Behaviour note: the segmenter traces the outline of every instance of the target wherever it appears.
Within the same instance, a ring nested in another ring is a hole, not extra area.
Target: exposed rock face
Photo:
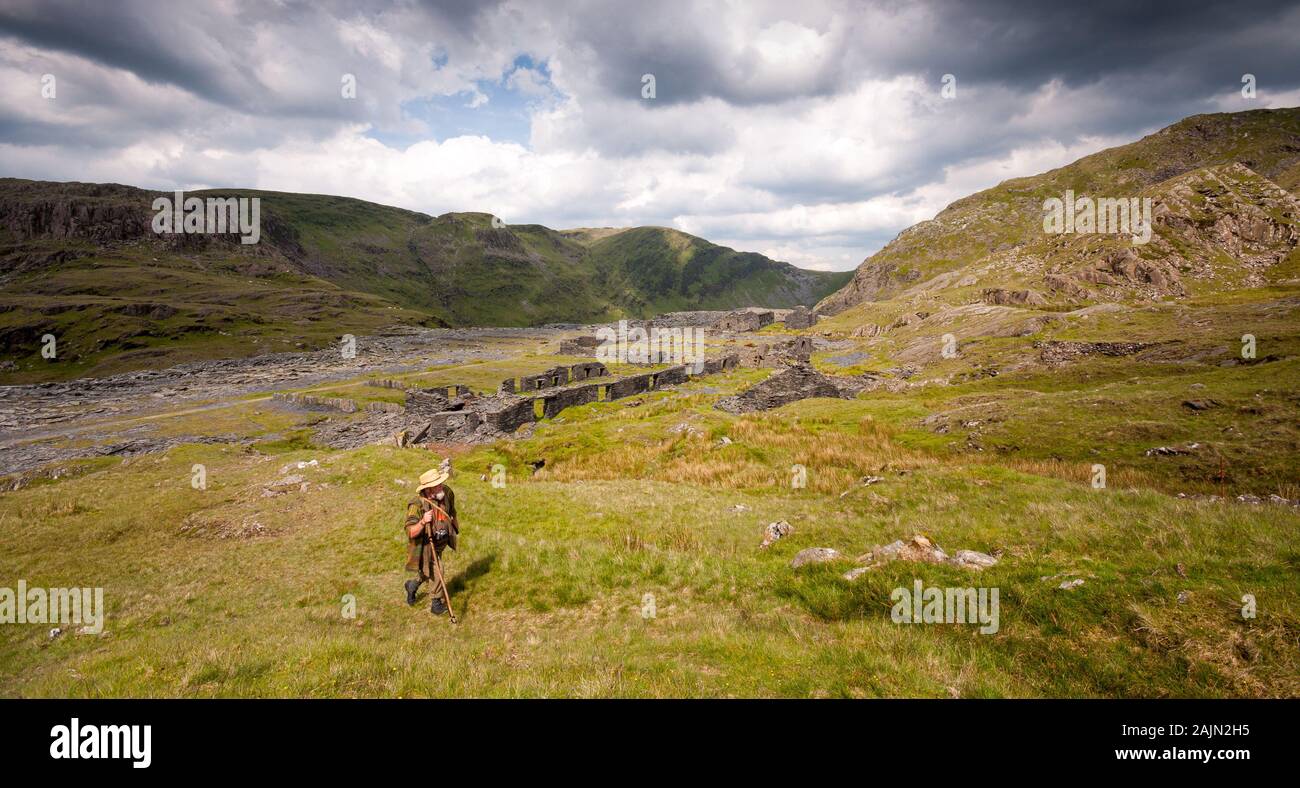
[[[1087,356],[1098,355],[1117,357],[1132,355],[1153,346],[1153,343],[1127,342],[1091,342],[1069,341],[1045,341],[1033,343],[1033,347],[1040,350],[1040,360],[1047,364],[1064,364]]]
[[[1165,260],[1153,260],[1140,257],[1132,247],[1113,250],[1102,256],[1092,268],[1087,268],[1077,273],[1078,279],[1105,288],[1115,288],[1141,286],[1149,286],[1153,295],[1185,295],[1185,289],[1178,269]]]
[[[1204,280],[1237,274],[1241,271],[1219,271],[1217,263],[1225,256],[1232,260],[1235,268],[1245,269],[1245,286],[1257,286],[1264,283],[1260,273],[1286,258],[1300,241],[1300,202],[1274,182],[1238,162],[1229,165],[1205,168],[1188,173],[1163,185],[1156,207],[1157,235],[1144,251],[1144,256],[1160,255],[1157,261],[1169,271],[1184,271],[1186,276]]]
[[[1086,299],[1092,297],[1092,292],[1078,280],[1068,275],[1056,274],[1045,274],[1044,282],[1048,289],[1055,293],[1060,293],[1071,299],[1078,300]]]
[[[850,336],[854,338],[873,338],[878,336],[882,333],[883,329],[880,325],[874,324],[866,324],[854,328]]]
[[[741,394],[719,400],[716,407],[727,412],[738,414],[772,409],[799,400],[816,397],[843,398],[850,396],[830,378],[806,364],[799,364],[780,371]]]
[[[925,317],[919,314],[908,313],[902,315],[887,327],[887,330],[893,330],[913,325],[922,321]]]
[[[875,300],[887,290],[900,284],[914,282],[920,278],[920,272],[914,269],[905,273],[900,273],[900,267],[896,263],[878,261],[879,253],[863,261],[848,284],[840,290],[823,299],[815,308],[816,313],[823,315],[834,315],[861,302]],[[922,225],[917,225],[908,229],[891,243],[892,245],[902,240],[907,233],[911,232]]]
[[[984,304],[1007,306],[1041,306],[1047,303],[1046,299],[1040,294],[1032,290],[1010,290],[999,288],[990,288],[983,290],[981,300]]]
[[[119,241],[139,238],[150,232],[152,215],[149,209],[154,194],[140,189],[112,184],[57,184],[33,183],[25,189],[15,183],[16,198],[0,202],[0,226],[19,239],[47,238],[58,239],[83,238],[98,241]]]
[[[1268,269],[1287,259],[1300,242],[1300,202],[1292,192],[1300,138],[1295,129],[1296,109],[1189,118],[1132,144],[1094,154],[1074,164],[956,200],[931,220],[912,225],[861,264],[848,284],[816,305],[818,314],[834,315],[863,302],[884,301],[918,290],[924,282],[936,282],[936,290],[963,286],[971,275],[988,287],[1011,287],[1040,276],[1046,289],[1074,300],[1095,297],[1110,301],[1180,297],[1207,282],[1220,290],[1266,284]],[[1117,206],[1114,219],[1108,211],[1105,232],[1045,233],[1042,194],[1061,196],[1068,189],[1095,200],[1146,200],[1136,223]],[[954,260],[966,261],[962,268],[951,269]],[[1121,229],[1110,229],[1117,218]]]

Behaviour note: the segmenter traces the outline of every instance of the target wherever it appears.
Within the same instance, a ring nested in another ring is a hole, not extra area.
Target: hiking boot
[[[405,582],[404,586],[406,591],[406,600],[407,604],[412,606],[416,604],[416,597],[420,583],[420,581],[416,579],[412,579]]]
[[[441,597],[434,597],[431,604],[430,610],[433,615],[440,615],[447,612],[447,606]]]

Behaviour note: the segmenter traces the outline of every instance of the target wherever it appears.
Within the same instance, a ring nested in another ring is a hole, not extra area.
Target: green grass
[[[464,524],[461,552],[446,554],[459,626],[404,605],[400,517],[414,478],[437,460],[424,450],[374,447],[342,452],[311,448],[288,422],[250,450],[206,444],[99,466],[0,496],[0,576],[35,586],[102,585],[109,608],[105,636],[67,634],[50,641],[42,625],[0,627],[0,693],[12,696],[701,696],[862,697],[889,696],[1295,696],[1300,688],[1295,640],[1300,624],[1294,509],[1177,500],[1152,489],[1140,473],[1096,491],[1064,465],[1011,458],[998,463],[913,442],[899,426],[943,403],[884,397],[806,401],[770,414],[736,419],[710,407],[717,394],[742,388],[769,373],[747,370],[644,396],[636,409],[621,402],[581,406],[540,425],[533,438],[458,451],[454,481]],[[792,570],[788,560],[802,547],[830,546],[850,557],[912,533],[926,533],[944,548],[1003,552],[1000,565],[978,574],[939,566],[892,564],[851,583],[839,577],[851,562]],[[898,625],[889,620],[889,592],[916,579],[929,585],[996,586],[1001,593],[1001,631],[989,637],[957,625]],[[264,498],[261,485],[308,458],[309,491]],[[788,519],[796,532],[767,551],[757,549],[765,522]],[[478,477],[496,462],[507,466],[507,484],[498,490]],[[1256,595],[1259,617],[1246,621],[1237,613],[1243,593]],[[806,489],[789,487],[794,462],[809,469]],[[207,466],[207,490],[189,486],[196,462]],[[1060,591],[1055,575],[1085,578],[1079,589]],[[356,597],[356,619],[342,616],[344,594]],[[885,477],[868,488],[854,483],[866,473]],[[255,522],[259,536],[226,538]],[[655,616],[642,617],[646,594],[654,597]]]

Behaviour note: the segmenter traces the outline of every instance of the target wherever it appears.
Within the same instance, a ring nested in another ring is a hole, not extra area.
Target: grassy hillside
[[[597,271],[597,288],[631,314],[653,314],[690,309],[726,309],[741,305],[810,305],[845,283],[851,274],[807,271],[752,253],[742,253],[669,228],[641,227],[597,237],[590,233],[588,257]]]
[[[186,441],[159,453],[63,460],[0,485],[0,574],[39,587],[102,586],[108,608],[104,634],[51,633],[43,624],[0,626],[0,696],[996,697],[1300,697],[1300,390],[1300,266],[1296,208],[1296,111],[1192,118],[1148,139],[970,197],[899,237],[833,298],[841,307],[814,328],[818,369],[863,380],[856,399],[804,399],[764,413],[734,416],[714,406],[773,373],[747,367],[625,400],[576,406],[493,445],[336,450],[313,444],[322,421],[370,418],[292,410],[259,393],[193,410],[161,398],[147,419],[90,413],[93,425],[75,433],[76,402],[67,403],[68,433],[31,438],[40,448],[92,450],[143,437]],[[265,249],[182,248],[160,255],[151,244],[26,237],[56,211],[3,215],[7,312],[95,327],[105,340],[142,324],[168,326],[186,309],[216,327],[237,319],[245,338],[275,338],[282,313],[307,319],[322,306],[292,294],[338,297],[339,321],[408,313],[456,322],[466,301],[497,321],[550,319],[558,301],[614,315],[731,298],[771,298],[791,281],[770,278],[776,266],[669,230],[497,228],[481,213],[437,217],[353,213],[349,232],[369,245],[367,276],[381,279],[409,263],[457,289],[365,294],[339,286],[352,239],[329,249],[332,202],[288,204]],[[400,517],[419,474],[450,454],[462,528],[459,552],[445,554],[459,626],[404,604]],[[1114,237],[1042,235],[1040,201],[1065,189],[1149,195],[1159,207],[1155,239],[1141,249]],[[971,625],[894,623],[891,593],[920,581],[927,587],[999,589],[1000,628],[987,636]],[[503,357],[393,373],[409,385],[467,384],[479,390],[574,359],[540,354],[534,340],[497,346]],[[969,548],[998,557],[985,571],[897,560],[849,580],[857,555],[921,533],[950,553]],[[78,226],[128,234],[130,218],[114,213],[115,187],[96,187]],[[400,392],[345,378],[303,386],[320,395],[399,402]],[[795,569],[791,558],[808,547],[835,548],[841,558]],[[795,530],[764,550],[763,527],[782,519]],[[484,473],[497,463],[508,471],[502,487]],[[206,490],[190,485],[196,464],[206,468]]]
[[[978,288],[1031,288],[1043,291],[1048,301],[1081,305],[1103,301],[1142,299],[1181,291],[1164,280],[1201,280],[1209,276],[1203,256],[1225,261],[1264,253],[1256,245],[1282,250],[1293,249],[1299,220],[1294,196],[1300,181],[1300,108],[1190,117],[1134,143],[1093,154],[1067,166],[1033,177],[1013,179],[955,202],[931,220],[909,228],[862,263],[847,286],[819,303],[818,310],[832,315],[864,302],[887,300],[915,287],[955,304],[970,300]],[[1096,197],[1152,197],[1156,205],[1155,241],[1139,248],[1114,236],[1054,235],[1042,231],[1043,200],[1063,197],[1066,190]],[[1123,257],[1134,262],[1118,288],[1097,290],[1094,269],[1113,281],[1115,265],[1125,268]],[[1235,209],[1244,202],[1252,206],[1248,216]],[[1285,269],[1294,270],[1294,257]]]
[[[594,244],[535,224],[495,227],[487,214],[454,213],[436,217],[342,197],[247,190],[195,192],[190,196],[240,196],[261,198],[261,241],[250,246],[228,236],[156,236],[151,230],[153,192],[112,184],[53,183],[0,178],[0,382],[19,382],[102,374],[197,359],[248,355],[273,350],[322,347],[345,333],[367,334],[398,323],[428,325],[531,325],[650,316],[664,308],[782,307],[815,302],[848,276],[804,271],[754,254],[741,254],[674,231],[638,227],[629,237],[671,237],[674,244],[639,248]],[[55,335],[62,364],[50,365],[39,355],[45,334]]]
[[[63,634],[52,640],[42,625],[0,627],[0,694],[7,696],[256,696],[1039,697],[1293,697],[1300,693],[1300,589],[1294,533],[1300,518],[1293,507],[1175,499],[1183,484],[1138,450],[1144,443],[1218,436],[1220,421],[1184,420],[1174,397],[1192,383],[1235,408],[1295,377],[1295,369],[1255,367],[1241,380],[1209,367],[1162,377],[1157,364],[1075,376],[985,380],[918,398],[880,392],[855,400],[808,400],[765,414],[736,417],[714,410],[712,402],[769,374],[748,369],[645,396],[640,408],[604,402],[570,409],[526,439],[454,451],[462,549],[446,556],[458,626],[403,604],[400,517],[414,478],[434,461],[427,450],[377,447],[338,452],[309,446],[311,414],[284,412],[258,401],[161,422],[172,434],[245,434],[254,446],[188,445],[152,457],[90,460],[53,479],[0,496],[0,572],[38,586],[103,586],[108,612],[104,635]],[[1028,453],[960,450],[926,439],[925,415],[986,400],[1010,412],[1031,401],[1021,426],[1052,425]],[[899,625],[889,619],[892,588],[925,585],[1000,588],[1000,631],[982,636],[973,625]],[[999,565],[980,573],[929,564],[893,563],[850,582],[842,577],[855,555],[915,533],[925,533],[950,552],[965,548],[1000,554]],[[1085,433],[1135,429],[1134,407],[1141,407],[1143,434],[1116,444],[1106,489],[1089,484],[1095,456]],[[1295,461],[1296,449],[1244,443],[1246,466]],[[812,546],[835,547],[846,559],[792,570],[792,555]],[[768,550],[758,549],[763,525],[784,518],[796,529]],[[263,489],[286,473],[301,474],[307,486],[268,496]],[[480,480],[479,470],[497,462],[508,468],[504,488]],[[1231,495],[1259,481],[1244,472],[1223,485]],[[807,469],[807,487],[793,490],[789,471],[796,462]],[[207,467],[207,490],[189,485],[194,464]],[[1239,613],[1247,593],[1259,600],[1255,619]],[[1125,387],[1098,382],[1136,375],[1146,379]],[[65,549],[71,527],[87,549]],[[473,374],[449,368],[436,373],[447,381]],[[345,594],[356,600],[355,618],[346,616]],[[431,669],[430,654],[457,670]],[[553,362],[533,357],[519,372]],[[1295,406],[1274,396],[1265,409]]]

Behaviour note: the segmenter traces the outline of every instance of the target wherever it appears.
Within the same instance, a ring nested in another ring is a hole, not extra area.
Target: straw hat
[[[418,493],[429,488],[435,487],[447,481],[450,476],[450,464],[449,460],[445,460],[438,468],[432,469],[422,474],[419,478],[419,485],[416,491]]]

